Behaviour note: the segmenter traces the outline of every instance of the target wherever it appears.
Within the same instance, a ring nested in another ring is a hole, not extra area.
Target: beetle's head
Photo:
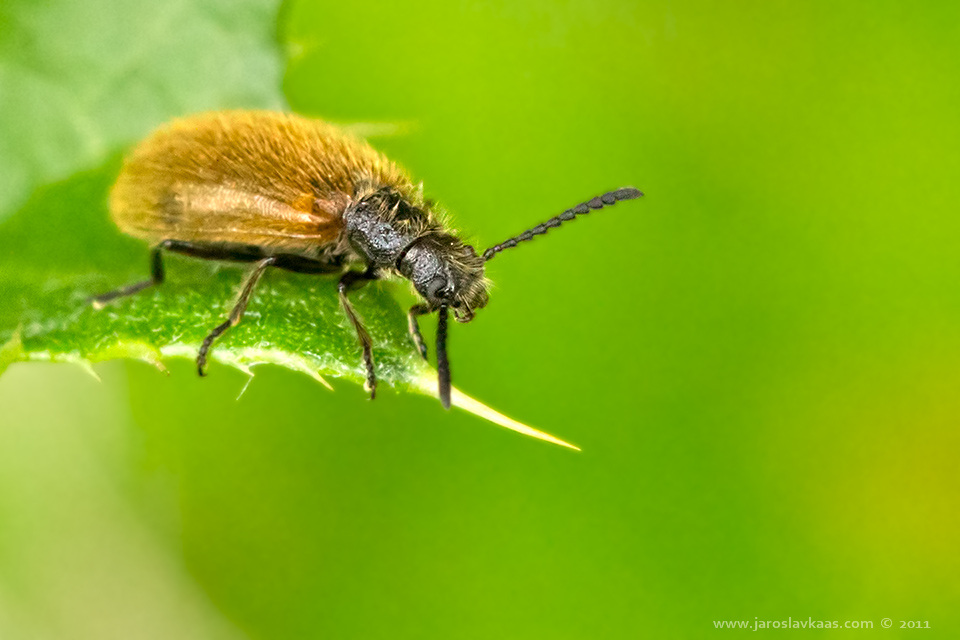
[[[426,301],[432,310],[445,306],[451,308],[459,322],[468,322],[473,318],[475,310],[484,307],[488,301],[487,289],[489,285],[484,277],[484,261],[475,251],[473,247],[448,234],[438,233],[421,236],[405,250],[398,263],[401,274],[410,280],[417,291]]]
[[[581,215],[622,201],[641,197],[643,192],[631,187],[625,187],[594,198],[547,220],[543,223],[486,250],[482,256],[478,256],[472,246],[466,245],[454,236],[440,232],[434,232],[421,236],[403,250],[396,265],[402,275],[410,280],[418,292],[427,302],[428,311],[438,311],[437,344],[437,363],[440,400],[447,409],[451,403],[451,379],[446,350],[447,322],[447,311],[452,308],[459,322],[468,322],[473,318],[475,310],[486,306],[488,284],[484,277],[484,264],[504,250],[515,247],[521,242],[527,241]],[[419,339],[414,317],[424,312],[416,307],[411,310],[411,328]]]

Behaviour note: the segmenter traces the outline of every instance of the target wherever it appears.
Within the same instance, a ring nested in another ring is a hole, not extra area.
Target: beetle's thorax
[[[429,215],[419,207],[414,206],[398,192],[389,188],[383,188],[361,198],[354,204],[347,207],[343,214],[345,234],[352,248],[371,266],[382,269],[396,268],[398,259],[406,248],[413,243],[430,222]]]
[[[426,206],[417,206],[394,189],[388,187],[380,189],[360,198],[343,212],[345,234],[352,248],[373,268],[395,271],[409,280],[433,309],[445,304],[459,311],[457,316],[462,322],[472,318],[473,310],[483,307],[487,301],[487,284],[483,276],[483,262],[471,246],[465,244],[433,219]]]

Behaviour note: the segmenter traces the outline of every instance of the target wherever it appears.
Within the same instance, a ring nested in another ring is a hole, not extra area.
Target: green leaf
[[[114,161],[99,169],[81,173],[63,182],[39,189],[23,209],[0,229],[0,298],[5,301],[0,313],[0,369],[16,360],[69,362],[90,368],[90,363],[117,358],[140,359],[163,369],[162,360],[169,357],[195,358],[203,338],[225,318],[239,290],[244,268],[172,255],[166,257],[167,279],[164,283],[96,310],[87,302],[91,296],[143,279],[147,275],[148,247],[113,230],[104,202],[120,163]],[[254,293],[243,321],[216,341],[209,359],[251,373],[253,366],[272,363],[305,373],[332,389],[324,376],[342,377],[361,384],[365,376],[355,335],[339,307],[335,278],[303,275],[271,270],[266,273]],[[436,375],[416,353],[407,334],[405,314],[390,293],[388,283],[374,283],[350,295],[374,341],[374,357],[380,383],[431,395],[436,393]],[[559,444],[570,445],[507,418],[458,391],[454,395],[454,404],[513,430]]]
[[[121,152],[161,122],[196,111],[234,107],[282,108],[279,55],[273,34],[276,3],[263,0],[174,1],[155,5],[98,0],[83,4],[12,2],[0,9],[0,87],[0,221],[9,218],[0,227],[0,372],[18,360],[73,362],[93,372],[91,363],[116,358],[137,358],[161,367],[164,357],[195,357],[203,338],[223,320],[236,295],[243,269],[170,256],[167,283],[96,311],[85,302],[91,296],[147,277],[147,247],[120,234],[110,222],[105,199],[120,166]],[[363,382],[359,345],[339,308],[334,278],[321,278],[270,271],[262,279],[242,323],[217,341],[210,359],[250,373],[253,366],[269,363],[306,373],[330,388],[325,375]],[[407,335],[405,315],[385,284],[375,284],[352,296],[375,341],[374,357],[380,382],[404,390],[436,395],[435,373],[416,355]],[[520,433],[570,446],[497,413],[455,390],[454,404]]]

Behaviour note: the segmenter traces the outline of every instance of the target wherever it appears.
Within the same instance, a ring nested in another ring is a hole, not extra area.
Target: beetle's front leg
[[[417,304],[410,308],[408,312],[408,330],[413,340],[418,351],[424,360],[427,360],[427,348],[420,331],[417,316],[425,315],[433,311],[426,304]]]

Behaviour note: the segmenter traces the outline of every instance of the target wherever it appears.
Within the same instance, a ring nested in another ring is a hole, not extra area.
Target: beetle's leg
[[[247,278],[239,297],[227,320],[215,328],[204,340],[200,348],[197,360],[198,373],[201,377],[205,376],[205,366],[208,353],[214,341],[228,329],[238,324],[243,316],[253,290],[266,268],[276,262],[276,257],[269,257],[259,261]]]
[[[362,347],[363,359],[367,374],[367,379],[364,386],[365,390],[369,392],[371,400],[375,398],[376,390],[376,377],[372,354],[372,341],[367,331],[349,301],[347,295],[350,290],[368,281],[378,279],[378,275],[374,269],[369,268],[364,272],[355,272],[349,271],[343,274],[338,285],[339,297],[342,308],[356,331],[358,339]]]
[[[408,330],[420,354],[424,360],[428,360],[428,355],[427,348],[419,328],[417,317],[431,313],[431,309],[426,304],[417,304],[410,308],[408,312]]]
[[[151,251],[151,279],[139,282],[90,298],[89,301],[95,309],[100,310],[111,301],[137,293],[151,286],[162,284],[165,276],[162,255],[162,251],[169,248],[170,240],[165,240],[158,245]]]

